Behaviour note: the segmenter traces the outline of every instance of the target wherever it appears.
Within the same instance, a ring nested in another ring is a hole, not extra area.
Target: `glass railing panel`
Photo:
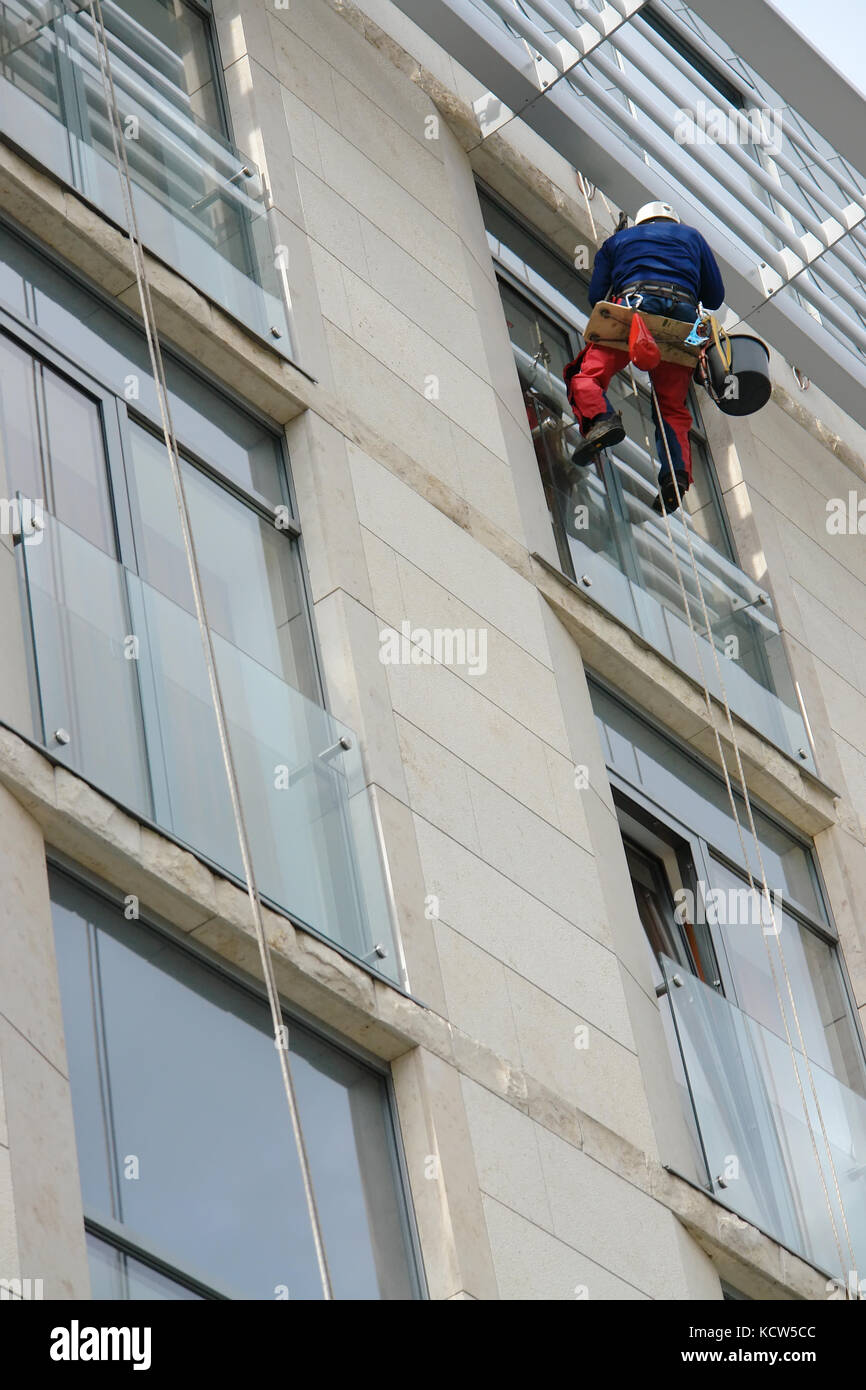
[[[134,632],[122,567],[114,559],[70,529],[60,526],[47,516],[45,529],[18,547],[24,570],[28,619],[32,635],[41,718],[45,743],[52,753],[134,811],[150,818],[153,808],[136,665],[128,639]]]
[[[637,628],[637,619],[622,546],[622,534],[612,510],[601,466],[597,461],[574,478],[568,471],[568,460],[580,437],[569,408],[563,384],[549,385],[546,374],[541,374],[538,389],[533,383],[539,378],[529,358],[516,350],[530,429],[551,516],[561,565],[564,572],[579,582],[593,561],[600,561],[603,569],[600,579],[603,595],[597,599],[629,627]]]
[[[41,715],[47,743],[67,764],[124,804],[155,822],[228,873],[242,877],[242,864],[199,631],[195,617],[49,515],[41,542],[22,546]],[[357,739],[342,723],[215,632],[215,655],[257,881],[261,894],[294,918],[393,980],[400,980],[379,836]],[[69,743],[56,744],[55,730],[66,729]]]
[[[563,388],[521,350],[515,350],[529,420],[563,570],[597,601],[695,680],[705,680],[710,693],[720,699],[724,691],[734,712],[800,763],[815,772],[811,746],[770,596],[689,524],[688,536],[682,519],[670,516],[674,554],[662,519],[651,509],[657,490],[655,462],[634,438],[628,438],[576,475],[567,462],[579,438]],[[680,578],[697,638],[697,651],[685,616]],[[716,671],[713,647],[717,655],[721,681]]]
[[[175,71],[180,59],[116,4],[102,5],[110,47],[112,73],[124,128],[124,147],[134,187],[137,219],[144,245],[285,355],[292,353],[285,268],[274,248],[262,181],[255,166],[200,117],[184,88],[184,71]],[[0,24],[0,129],[122,227],[126,222],[95,38],[88,11],[55,4],[56,14],[34,25],[33,37],[26,43],[15,42],[36,7],[23,0],[13,0]]]
[[[836,1274],[841,1269],[837,1237],[842,1250],[842,1269],[850,1259],[843,1218],[847,1223],[855,1260],[866,1260],[866,1100],[811,1060],[808,1066],[802,1053],[664,956],[662,966],[689,1092],[706,1158],[710,1188],[717,1199],[815,1265]],[[822,1131],[822,1122],[827,1135],[835,1180]]]
[[[86,7],[88,0],[10,0],[4,0],[0,5],[0,60],[22,51],[50,24],[68,14],[74,14]]]

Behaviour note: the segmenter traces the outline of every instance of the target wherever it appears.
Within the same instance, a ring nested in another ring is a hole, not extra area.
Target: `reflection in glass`
[[[708,1181],[717,1199],[820,1268],[839,1273],[840,1261],[833,1221],[846,1262],[849,1258],[835,1182],[837,1180],[856,1260],[863,1260],[866,1241],[866,1101],[812,1060],[808,1069],[803,1054],[689,974],[679,971],[680,985],[674,984],[675,962],[662,958],[680,1049],[708,1167]],[[822,1124],[827,1133],[835,1180],[823,1138]]]
[[[599,686],[592,685],[593,707],[610,765],[628,781],[642,789],[658,804],[674,811],[680,823],[699,830],[700,835],[732,861],[746,867],[724,785],[712,771]],[[757,807],[752,807],[768,882],[791,903],[795,903],[816,921],[826,923],[826,910],[819,896],[808,849]],[[761,878],[751,837],[746,837],[746,848],[753,877]],[[737,796],[738,812],[742,823],[747,823],[744,807]]]
[[[195,617],[51,517],[41,545],[23,548],[30,619],[34,635],[41,717],[49,739],[59,727],[71,734],[56,754],[119,801],[163,827],[225,871],[242,878],[242,866],[199,630]],[[215,632],[215,654],[258,885],[264,897],[393,980],[400,978],[378,838],[357,738],[324,709],[301,694],[266,665]],[[253,622],[245,639],[251,646],[258,630]]]
[[[713,857],[711,861],[714,888],[725,894],[721,901],[728,905],[727,920],[720,925],[739,1005],[747,1014],[784,1039],[785,1021],[797,1045],[801,1046],[783,970],[787,972],[808,1057],[866,1097],[866,1068],[846,993],[836,950],[785,910],[782,896],[774,905],[774,917],[784,958],[784,970],[768,909],[763,924],[755,920],[759,911],[744,879]]]
[[[41,502],[48,511],[61,515],[70,527],[109,554],[115,554],[105,446],[99,403],[57,372],[41,362],[0,333],[0,426],[7,498],[20,492],[24,497]]]
[[[64,873],[52,873],[56,944],[84,1204],[93,1219],[125,1225],[136,1244],[228,1296],[272,1300],[283,1285],[292,1299],[319,1299],[321,1294],[312,1236],[266,1004],[163,935],[124,918],[123,913]],[[299,1105],[336,1294],[343,1299],[412,1298],[413,1284],[407,1251],[405,1215],[395,1183],[395,1158],[383,1082],[370,1069],[292,1023],[288,1030]],[[97,1252],[101,1280],[114,1259],[113,1279],[119,1277],[117,1258]],[[128,1177],[128,1155],[136,1156],[138,1179]]]
[[[294,548],[271,520],[265,520],[197,469],[183,463],[184,482],[210,625],[225,639],[313,699],[317,695],[309,631]],[[194,612],[191,585],[168,460],[163,441],[133,422],[130,427],[132,446],[133,518],[140,576],[188,612]]]
[[[102,9],[127,158],[135,193],[137,220],[144,243],[165,261],[280,351],[291,351],[284,270],[274,255],[263,184],[257,169],[228,141],[209,17],[181,0],[105,0]],[[119,225],[126,225],[96,36],[87,5],[53,6],[26,43],[15,42],[14,31],[33,17],[30,0],[8,0],[0,13],[0,96],[3,133]]]
[[[92,1300],[139,1300],[143,1301],[170,1300],[200,1301],[202,1296],[179,1281],[170,1278],[155,1268],[88,1231],[86,1239],[91,1285]]]

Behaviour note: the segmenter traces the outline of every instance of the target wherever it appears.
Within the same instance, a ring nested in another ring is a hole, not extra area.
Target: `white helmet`
[[[665,202],[657,201],[643,205],[636,214],[634,224],[639,225],[643,223],[658,219],[668,220],[679,223],[680,217],[671,205]]]

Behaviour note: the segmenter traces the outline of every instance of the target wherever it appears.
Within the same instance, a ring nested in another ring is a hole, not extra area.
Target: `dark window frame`
[[[415,1302],[426,1300],[429,1296],[392,1074],[388,1064],[358,1043],[347,1039],[300,1006],[280,1000],[281,1014],[288,1028],[301,1028],[376,1076],[382,1084],[383,1113],[386,1119],[388,1147]],[[156,912],[146,907],[132,925],[161,937],[202,966],[267,1008],[269,1003],[265,985],[203,943],[191,943],[188,934]],[[208,1298],[231,1299],[234,1295],[211,1284],[193,1271],[186,1272],[140,1241],[119,1222],[106,1223],[105,1218],[83,1210],[84,1224],[99,1238]],[[46,850],[47,873],[64,876],[123,916],[125,897],[123,892],[48,843]]]
[[[718,552],[739,568],[740,563],[734,536],[727,513],[715,468],[712,453],[694,383],[689,388],[688,404],[692,418],[691,437],[701,455],[713,508],[726,544],[726,552]],[[575,357],[583,345],[583,334],[577,324],[567,319],[538,293],[523,282],[491,254],[497,279],[508,286],[510,291],[529,304],[568,337]],[[569,263],[561,251],[481,180],[476,178],[483,218],[483,204],[485,200],[510,221],[584,287],[588,287],[590,279]],[[612,505],[621,519],[626,517],[622,486],[616,466],[606,459],[601,466],[606,489]],[[637,382],[641,403],[641,414],[645,410],[652,428],[652,409],[650,397],[642,383]],[[630,564],[633,579],[638,576],[634,565]]]
[[[819,905],[825,915],[823,921],[786,894],[783,910],[804,929],[810,932],[832,952],[865,1067],[866,1063],[866,1040],[838,931],[835,924],[819,863],[810,840],[750,793],[750,801],[756,809],[805,852],[809,871]],[[748,885],[743,866],[714,844],[700,828],[683,824],[665,804],[655,800],[645,786],[638,787],[617,770],[606,763],[606,772],[614,798],[631,802],[647,820],[662,828],[662,837],[672,844],[679,840],[690,848],[698,876],[712,884],[710,865],[713,858]],[[595,672],[588,670],[590,689],[594,686],[632,715],[667,740],[682,758],[692,762],[721,783],[718,769],[694,751],[685,747],[651,716],[633,706],[613,687]],[[722,980],[722,992],[735,1006],[740,1007],[725,943],[724,928],[708,925]],[[753,874],[754,880],[760,891],[760,880]]]
[[[112,387],[71,357],[68,344],[59,343],[32,320],[22,320],[0,301],[0,332],[67,380],[74,387],[99,403],[104,428],[107,476],[118,561],[138,573],[133,532],[128,471],[131,464],[128,423],[132,420],[157,438],[162,438],[162,423],[155,411],[149,412],[141,402],[128,402]],[[271,435],[274,445],[280,496],[276,504],[287,507],[289,524],[280,529],[294,552],[294,566],[304,615],[317,702],[328,711],[327,689],[313,614],[312,596],[284,431],[261,412],[249,408],[217,379],[201,371],[193,360],[164,345],[162,354],[168,363],[173,359],[207,387],[223,396],[231,408],[252,419]],[[21,234],[18,228],[0,216],[0,229],[19,241],[55,270],[96,299],[101,307],[128,323],[143,342],[141,325],[129,312],[119,312],[115,301],[32,238]],[[196,451],[181,435],[177,441],[181,456],[241,505],[264,520],[273,523],[273,515],[260,497],[249,491],[220,468],[216,460]],[[108,417],[114,411],[117,423]]]
[[[680,36],[651,3],[641,11],[641,17],[663,40],[692,66],[707,81],[713,85],[730,106],[739,109],[745,109],[749,102],[749,96],[727,74],[704,59],[697,49]]]

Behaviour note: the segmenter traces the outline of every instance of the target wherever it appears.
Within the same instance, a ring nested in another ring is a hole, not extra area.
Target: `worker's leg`
[[[579,370],[571,377],[569,384],[569,397],[583,435],[597,419],[613,414],[612,408],[605,393],[614,374],[626,366],[629,360],[629,353],[591,343],[580,358]]]
[[[653,413],[660,468],[660,478],[669,473],[668,450],[675,471],[685,473],[687,488],[692,482],[692,467],[689,434],[693,421],[686,402],[693,373],[692,367],[676,363],[663,361],[650,373],[664,424],[668,449],[659,429],[659,424],[655,408]]]

